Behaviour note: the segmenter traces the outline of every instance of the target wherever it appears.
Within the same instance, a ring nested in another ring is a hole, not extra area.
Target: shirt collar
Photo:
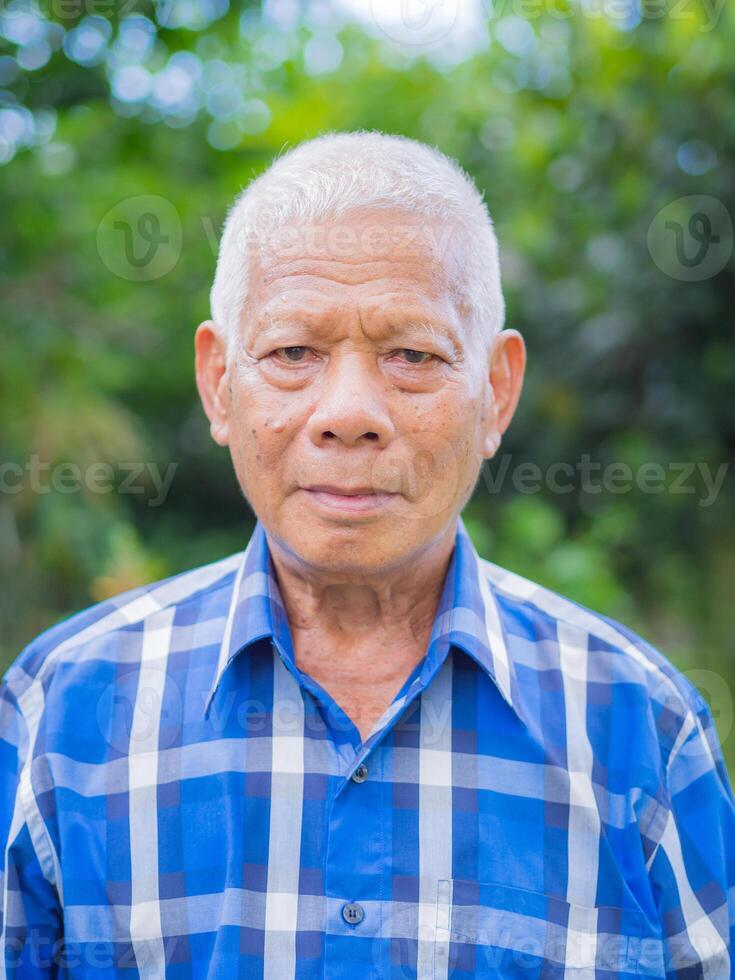
[[[462,649],[488,674],[511,709],[521,718],[517,674],[507,643],[497,596],[461,517],[458,518],[455,541],[429,643],[424,670],[428,671],[450,644]],[[215,672],[205,705],[205,717],[223,675],[235,657],[263,638],[271,638],[287,658],[294,660],[291,632],[273,567],[264,526],[258,520],[236,573]]]

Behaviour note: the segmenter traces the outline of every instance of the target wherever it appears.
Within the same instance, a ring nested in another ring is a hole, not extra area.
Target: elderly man
[[[212,316],[196,333],[196,377],[213,438],[229,450],[241,489],[259,521],[246,548],[220,561],[129,592],[83,611],[36,638],[6,673],[2,690],[3,943],[6,974],[20,977],[349,978],[727,978],[735,975],[735,803],[710,710],[700,694],[664,656],[625,627],[478,557],[460,517],[486,460],[496,452],[519,399],[525,362],[523,338],[503,325],[504,309],[493,225],[473,182],[450,159],[422,144],[373,132],[324,136],[283,155],[239,196],[226,219],[212,294]]]

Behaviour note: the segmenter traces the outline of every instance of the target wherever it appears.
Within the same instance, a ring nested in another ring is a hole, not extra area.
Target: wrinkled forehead
[[[401,210],[383,209],[364,209],[313,221],[283,221],[248,239],[251,289],[258,292],[260,301],[267,302],[274,290],[305,283],[309,278],[322,278],[345,287],[378,284],[436,303],[453,303],[461,320],[469,316],[464,259],[469,244],[467,231],[458,221]]]

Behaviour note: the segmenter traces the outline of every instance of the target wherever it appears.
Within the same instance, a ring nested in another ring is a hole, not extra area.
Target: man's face
[[[197,339],[198,378],[216,442],[228,445],[241,488],[271,537],[307,564],[337,571],[369,571],[405,563],[449,527],[471,495],[483,460],[497,447],[499,421],[493,397],[487,341],[454,301],[452,270],[461,268],[465,240],[460,234],[416,216],[382,211],[352,215],[323,225],[302,226],[251,258],[248,299],[225,361],[210,323],[201,325]]]

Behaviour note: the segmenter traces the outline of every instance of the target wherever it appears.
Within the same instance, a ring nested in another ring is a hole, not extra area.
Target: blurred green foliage
[[[709,497],[702,476],[730,462],[735,444],[733,315],[735,268],[731,253],[706,277],[688,282],[651,254],[649,229],[663,207],[704,194],[735,216],[735,14],[692,1],[655,15],[638,6],[624,24],[560,0],[549,14],[486,9],[489,41],[451,65],[375,36],[356,24],[305,5],[285,24],[252,5],[189,2],[167,21],[156,3],[107,4],[101,15],[72,0],[64,6],[8,6],[0,17],[0,153],[2,344],[0,363],[1,459],[24,469],[6,472],[0,507],[3,667],[42,628],[103,597],[242,549],[253,524],[224,451],[211,444],[193,380],[193,331],[206,316],[221,223],[232,197],[283,147],[328,130],[374,128],[424,139],[459,159],[484,191],[500,239],[509,324],[528,340],[529,366],[520,408],[497,458],[486,468],[464,517],[483,555],[629,624],[684,670],[710,700],[731,771],[735,771],[735,738],[732,734],[735,648],[730,606],[735,578],[735,519],[731,472]],[[114,259],[115,213],[142,194],[170,201],[181,237],[168,269],[137,277]],[[131,460],[176,470],[165,500],[155,507],[156,487],[141,475],[134,494],[48,486],[58,464],[110,464],[121,481]],[[660,464],[666,474],[664,492],[584,488],[577,473],[567,492],[555,492],[547,477],[557,462],[575,467],[584,456],[603,466]],[[521,464],[535,463],[543,477],[535,491],[517,479]],[[45,489],[32,485],[31,466],[47,466]],[[682,490],[671,463],[695,467]]]

